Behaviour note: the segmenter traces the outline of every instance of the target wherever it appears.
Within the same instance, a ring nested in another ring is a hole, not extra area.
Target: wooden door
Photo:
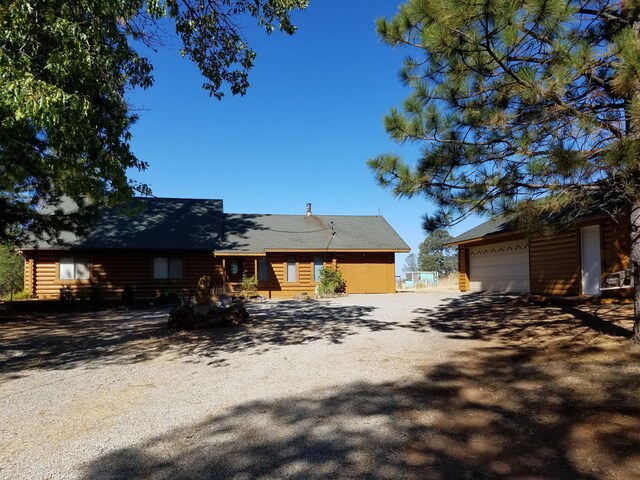
[[[240,257],[233,257],[226,260],[226,270],[227,278],[229,282],[234,283],[241,282],[242,278],[243,271],[244,259]]]

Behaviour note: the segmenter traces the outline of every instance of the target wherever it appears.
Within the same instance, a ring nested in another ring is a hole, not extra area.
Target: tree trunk
[[[632,204],[630,220],[631,226],[630,230],[631,234],[631,266],[634,283],[634,322],[632,339],[635,344],[640,344],[640,195],[637,195]]]

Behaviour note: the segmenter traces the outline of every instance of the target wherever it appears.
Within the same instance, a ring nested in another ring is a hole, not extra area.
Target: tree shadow
[[[371,315],[376,307],[352,305],[338,305],[322,301],[270,301],[249,304],[250,322],[244,325],[186,332],[171,331],[166,328],[167,312],[163,310],[120,311],[66,314],[43,314],[18,318],[12,321],[4,321],[0,330],[0,356],[4,378],[18,378],[21,372],[33,369],[61,369],[108,364],[126,364],[142,362],[163,355],[171,355],[175,358],[190,362],[206,361],[213,365],[225,365],[225,355],[241,352],[257,355],[275,348],[321,341],[337,344],[343,342],[347,337],[363,331],[378,331],[394,328],[396,322],[375,319]]]
[[[168,347],[166,327],[166,311],[156,310],[139,310],[137,311],[114,311],[71,313],[42,313],[17,315],[4,320],[0,328],[0,360],[3,366],[2,371],[4,378],[18,378],[23,371],[39,369],[66,369],[81,366],[91,366],[92,362],[111,362],[136,363],[152,357]]]
[[[521,296],[498,294],[467,294],[451,300],[437,309],[418,309],[413,312],[417,315],[409,324],[409,328],[419,331],[427,331],[431,329],[446,333],[451,338],[483,340],[499,340],[521,344],[534,344],[540,340],[547,341],[551,338],[547,334],[551,329],[556,337],[593,337],[594,334],[624,338],[632,338],[632,307],[628,305],[582,305],[574,307],[530,304]]]
[[[201,330],[177,333],[174,337],[177,354],[181,356],[194,356],[194,362],[207,358],[216,359],[216,364],[221,362],[223,355],[239,352],[246,352],[250,354],[261,354],[276,348],[291,345],[300,345],[320,341],[336,344],[342,343],[349,337],[363,331],[379,331],[394,329],[398,322],[376,319],[372,315],[376,308],[371,306],[353,305],[338,305],[324,301],[309,301],[285,300],[247,304],[247,308],[250,314],[250,322],[244,325],[206,330]]]
[[[330,302],[268,302],[251,305],[253,320],[248,326],[205,332],[164,332],[160,340],[178,356],[195,361],[225,362],[225,354],[242,351],[252,355],[284,345],[310,345],[318,341],[340,343],[361,332],[408,328],[420,331],[435,329],[455,338],[483,340],[479,342],[459,341],[461,350],[437,364],[430,364],[426,348],[424,373],[410,380],[385,383],[358,383],[271,400],[251,401],[220,409],[220,399],[211,395],[211,415],[94,457],[81,466],[82,479],[144,478],[263,479],[287,478],[444,479],[564,479],[595,480],[636,478],[640,467],[640,400],[638,396],[640,351],[630,349],[630,341],[616,334],[604,334],[562,308],[524,304],[515,297],[471,295],[449,300],[438,309],[419,309],[410,324],[377,320],[372,306],[345,306]],[[627,329],[631,321],[626,306],[583,307],[603,320]],[[134,348],[116,342],[113,352],[103,354],[117,362],[136,361],[123,353],[147,352],[147,343],[132,344]],[[87,350],[79,359],[67,358],[66,368],[95,359]],[[113,331],[117,324],[105,329],[94,316],[98,335],[101,328],[116,338],[124,332]],[[159,328],[159,318],[150,315],[148,335],[153,335],[153,325]],[[46,350],[40,354],[53,363]],[[80,323],[74,333],[83,334]]]
[[[145,478],[262,479],[289,478],[321,479],[330,478],[409,479],[502,479],[527,478],[600,480],[609,478],[634,479],[640,462],[640,401],[637,397],[638,356],[628,355],[614,364],[578,361],[548,363],[536,353],[505,347],[481,347],[462,353],[450,360],[425,370],[423,379],[410,383],[355,383],[330,393],[317,392],[271,401],[257,401],[241,404],[196,423],[186,425],[122,449],[104,455],[84,465],[83,479]]]

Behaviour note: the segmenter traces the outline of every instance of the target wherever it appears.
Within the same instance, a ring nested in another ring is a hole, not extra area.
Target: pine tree
[[[418,271],[418,266],[416,260],[415,254],[411,253],[405,258],[405,263],[403,268],[403,272],[413,272]]]
[[[8,246],[0,243],[0,300],[4,300],[6,297],[10,297],[11,294],[22,290],[23,286],[24,260],[22,256],[14,250]]]
[[[444,244],[454,239],[446,230],[439,229],[434,231],[427,235],[424,241],[420,244],[419,249],[418,262],[420,270],[425,271],[436,271],[442,275],[446,275],[456,271],[458,267],[457,256],[455,252],[455,248],[449,247],[445,247]]]
[[[546,220],[571,217],[599,208],[615,215],[626,209],[631,212],[631,261],[636,284],[634,340],[640,343],[640,2],[535,0],[526,2],[503,0],[470,1],[408,0],[391,20],[379,19],[376,26],[382,39],[391,46],[409,46],[416,54],[406,59],[400,76],[411,91],[401,109],[393,109],[385,118],[386,131],[398,142],[419,142],[423,153],[413,168],[396,155],[381,155],[368,161],[380,183],[400,196],[424,195],[437,203],[437,210],[425,218],[425,227],[430,230],[453,224],[471,213],[516,215],[529,229]]]

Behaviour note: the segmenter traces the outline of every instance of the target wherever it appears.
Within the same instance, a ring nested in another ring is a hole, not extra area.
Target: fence
[[[404,272],[405,279],[401,281],[403,288],[422,288],[430,286],[438,286],[439,277],[438,272],[434,271],[416,271],[414,272]]]

